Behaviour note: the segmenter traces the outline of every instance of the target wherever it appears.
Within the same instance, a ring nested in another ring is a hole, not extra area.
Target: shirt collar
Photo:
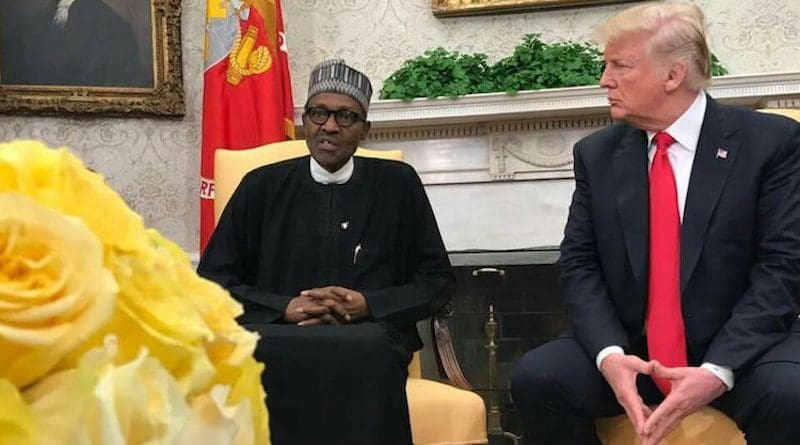
[[[310,173],[315,182],[322,184],[343,184],[349,181],[354,171],[354,162],[352,156],[348,160],[345,165],[335,172],[329,172],[316,161],[312,156],[310,159]]]
[[[707,105],[706,91],[700,90],[695,100],[689,108],[675,121],[668,127],[664,131],[674,138],[681,146],[692,152],[696,150],[699,139]],[[648,141],[651,145],[656,132],[647,131]]]

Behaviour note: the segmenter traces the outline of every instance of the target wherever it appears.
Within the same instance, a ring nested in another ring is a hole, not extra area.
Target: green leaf
[[[544,43],[538,34],[527,34],[509,55],[490,66],[486,55],[481,53],[465,54],[439,47],[425,51],[421,56],[404,61],[399,69],[390,75],[384,83],[379,96],[382,99],[394,98],[408,100],[414,97],[455,97],[467,94],[489,92],[504,92],[511,94],[521,90],[532,90],[597,84],[604,69],[604,63],[600,50],[594,45],[583,42],[566,42]],[[712,53],[711,58],[711,73],[715,76],[729,73]]]

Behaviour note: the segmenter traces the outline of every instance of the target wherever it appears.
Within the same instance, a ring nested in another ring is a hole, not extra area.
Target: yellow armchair
[[[409,376],[406,388],[413,441],[414,445],[474,445],[487,443],[486,416],[483,400],[469,388],[454,358],[445,326],[439,330],[447,340],[447,345],[437,345],[437,352],[447,354],[443,361],[449,377],[463,389],[430,380],[422,379],[419,352],[415,353],[409,368]],[[304,140],[296,140],[269,144],[251,149],[241,150],[216,149],[215,154],[215,179],[214,216],[217,221],[231,196],[246,173],[260,166],[306,155],[308,151]],[[358,148],[354,156],[403,160],[402,150],[373,150]],[[439,324],[434,320],[434,327]]]
[[[447,326],[441,314],[437,314],[432,321],[436,353],[451,383],[457,387],[421,378],[420,352],[416,352],[408,368],[409,374],[406,386],[413,445],[475,445],[488,443],[485,405],[481,397],[474,393],[462,373],[455,357]]]

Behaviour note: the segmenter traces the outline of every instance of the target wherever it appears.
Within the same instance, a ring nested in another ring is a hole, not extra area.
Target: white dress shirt
[[[351,178],[354,168],[354,162],[352,157],[347,161],[345,165],[335,172],[331,173],[323,167],[312,157],[310,157],[310,173],[315,182],[322,184],[344,184]]]
[[[668,149],[668,155],[675,177],[679,214],[681,221],[683,220],[686,199],[691,172],[707,105],[707,100],[705,92],[701,90],[692,104],[679,118],[664,130],[676,140]],[[711,363],[703,363],[701,367],[707,369],[715,375],[727,386],[728,390],[732,389],[734,384],[734,375],[730,368],[716,365]],[[599,370],[603,360],[609,355],[615,353],[625,354],[623,350],[619,345],[613,345],[602,349],[596,358],[596,364]],[[648,166],[652,163],[656,150],[654,139],[656,132],[648,132]]]

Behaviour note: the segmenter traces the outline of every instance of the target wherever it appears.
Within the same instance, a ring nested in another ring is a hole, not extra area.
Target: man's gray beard
[[[57,5],[55,14],[53,18],[53,23],[58,27],[62,28],[66,25],[68,18],[70,8],[76,0],[59,0]]]

